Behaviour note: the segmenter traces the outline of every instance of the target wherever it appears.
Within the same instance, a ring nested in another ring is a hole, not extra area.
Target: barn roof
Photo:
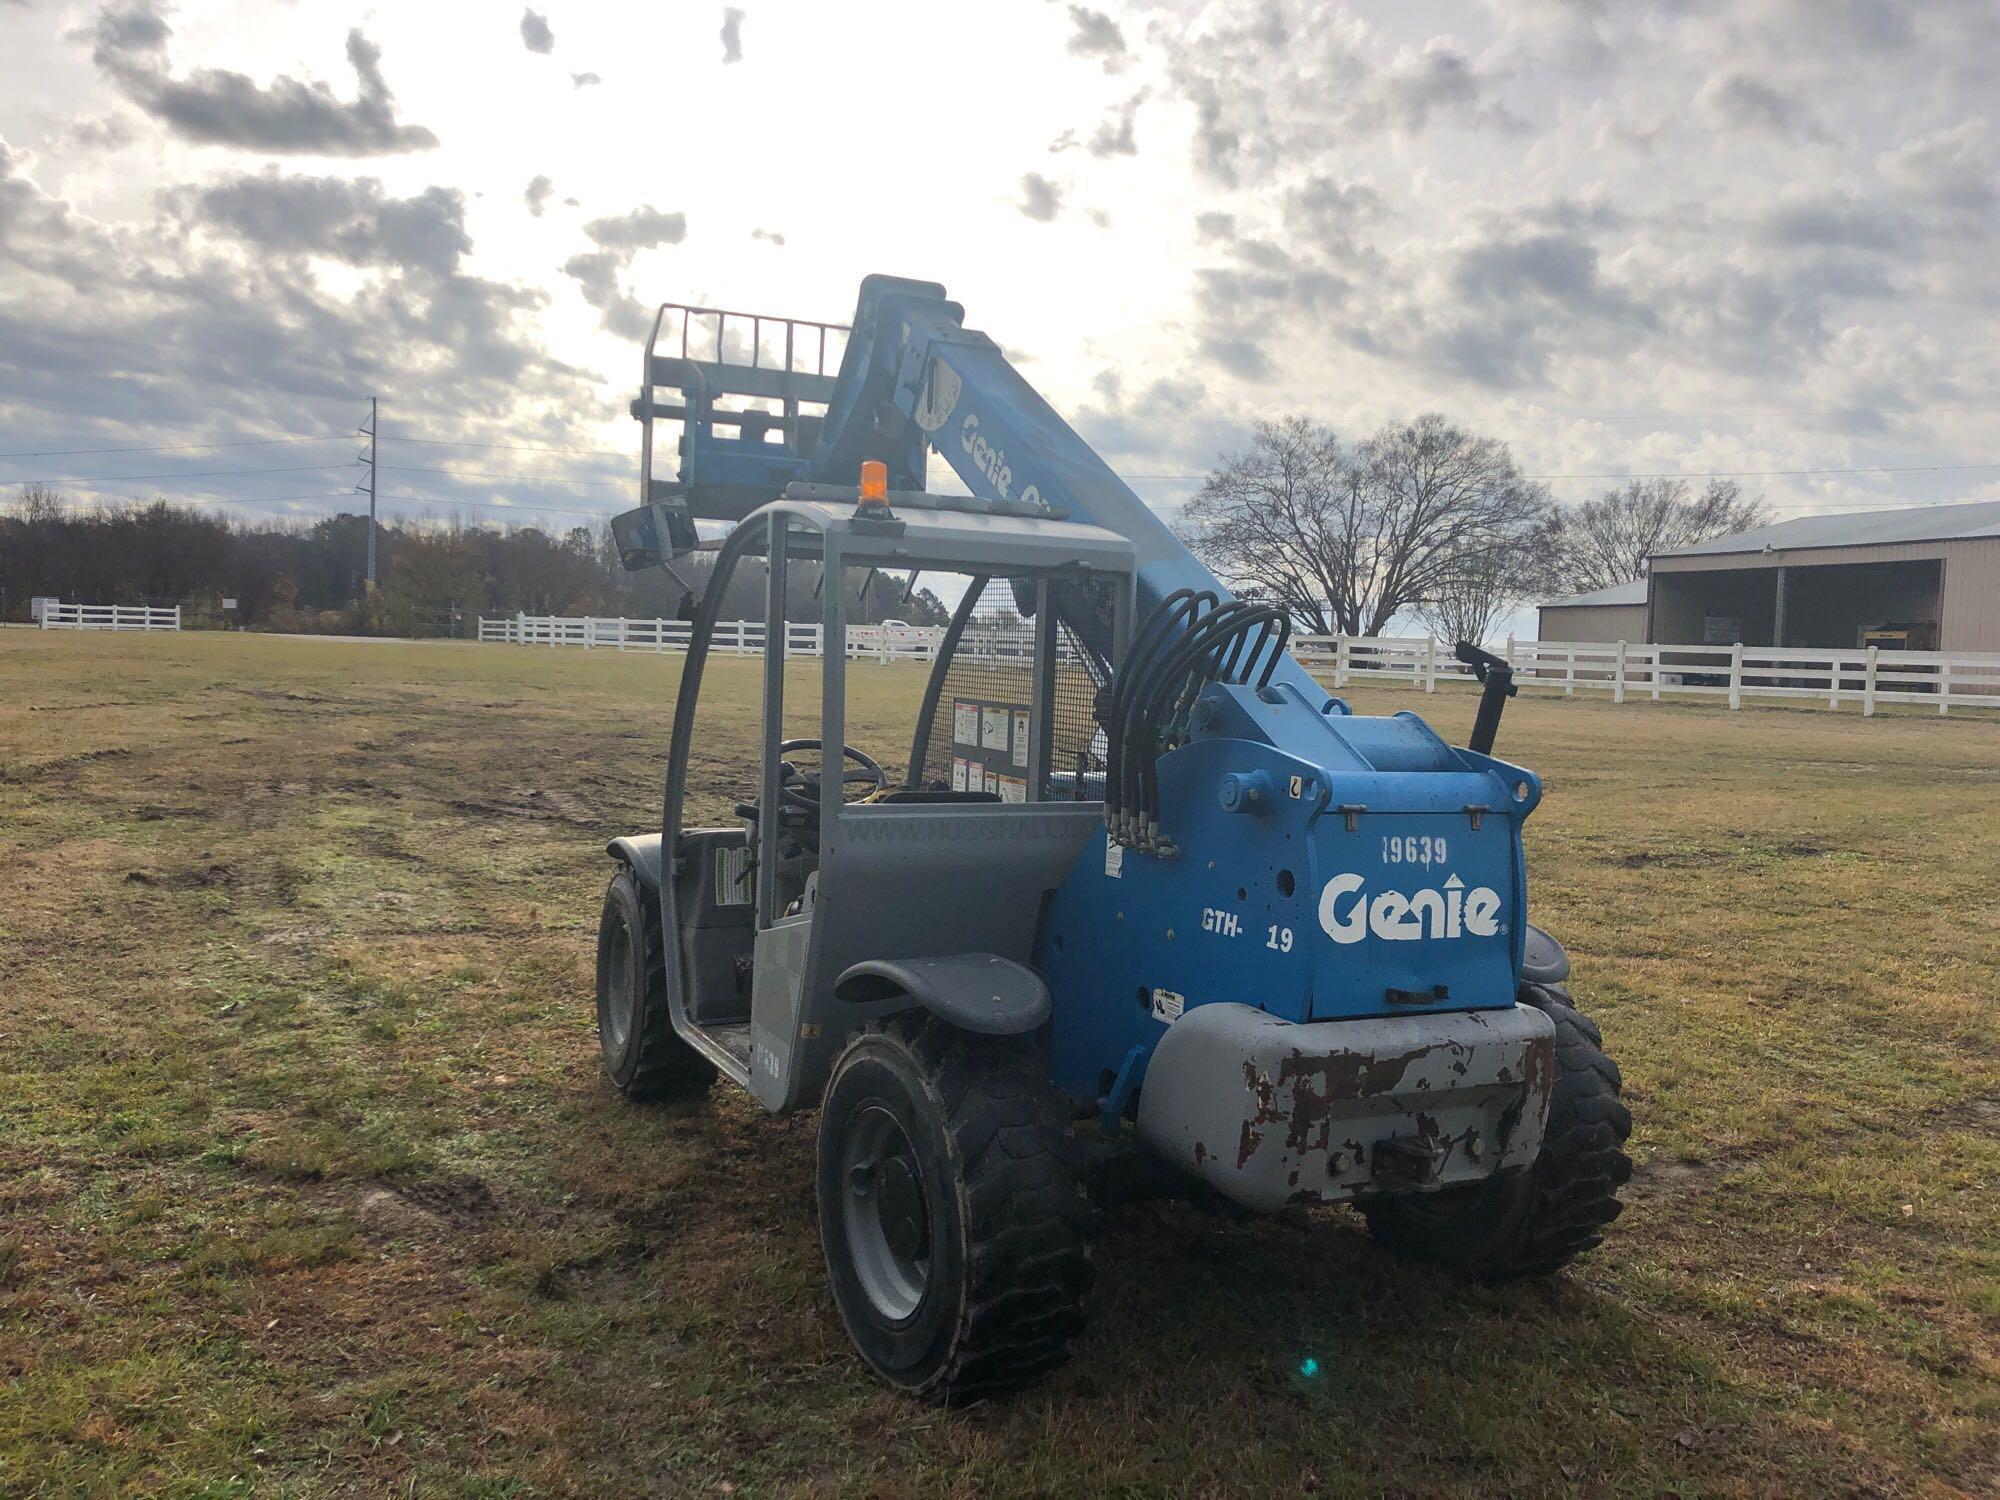
[[[1655,555],[1666,558],[1816,548],[1877,545],[1979,538],[2000,538],[2000,500],[1946,505],[1928,505],[1859,513],[1805,516]]]
[[[1647,601],[1647,584],[1644,578],[1546,603],[1540,608],[1553,608],[1644,605]]]

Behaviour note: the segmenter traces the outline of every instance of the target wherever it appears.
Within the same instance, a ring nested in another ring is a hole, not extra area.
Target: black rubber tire
[[[600,923],[597,954],[597,1018],[604,1070],[623,1096],[641,1103],[702,1095],[717,1077],[714,1066],[679,1037],[672,1027],[665,987],[665,949],[657,900],[640,886],[630,867],[622,863],[607,887]]]
[[[871,1369],[890,1386],[938,1404],[962,1404],[1018,1386],[1061,1362],[1083,1325],[1094,1272],[1088,1240],[1091,1209],[1083,1188],[1082,1157],[1066,1109],[1022,1041],[971,1036],[916,1010],[871,1025],[856,1035],[837,1062],[822,1104],[818,1141],[817,1197],[822,1245],[835,1301],[848,1334]],[[843,1208],[843,1155],[848,1133],[864,1110],[893,1114],[912,1148],[927,1214],[928,1272],[915,1309],[901,1319],[889,1317],[870,1298],[856,1269]]]
[[[1412,1258],[1443,1264],[1492,1282],[1551,1273],[1602,1242],[1604,1229],[1622,1212],[1616,1191],[1631,1175],[1632,1165],[1623,1148],[1631,1129],[1631,1114],[1620,1098],[1622,1080],[1617,1066],[1604,1051],[1600,1030],[1575,1007],[1562,986],[1522,985],[1519,1001],[1546,1011],[1555,1023],[1557,1073],[1542,1150],[1531,1168],[1467,1187],[1362,1200],[1361,1208],[1375,1239]]]

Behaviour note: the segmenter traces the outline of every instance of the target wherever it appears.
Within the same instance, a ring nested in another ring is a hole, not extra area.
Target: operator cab
[[[658,897],[673,1032],[774,1110],[813,1103],[851,1025],[882,1009],[856,965],[934,960],[970,953],[1026,960],[1044,894],[1057,886],[1102,824],[1102,738],[1092,708],[1132,617],[1133,547],[1120,536],[999,502],[898,491],[864,503],[857,488],[791,484],[784,498],[755,510],[721,543],[695,620],[677,699],[665,794]],[[850,625],[857,597],[921,580],[955,606],[948,626],[927,632]],[[763,632],[752,636],[722,618],[745,613],[750,591],[762,596]]]

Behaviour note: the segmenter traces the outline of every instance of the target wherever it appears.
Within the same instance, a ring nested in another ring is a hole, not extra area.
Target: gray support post
[[[1739,641],[1733,645],[1730,662],[1730,672],[1728,688],[1728,705],[1733,710],[1741,708],[1744,649],[1743,643]]]
[[[1773,636],[1773,646],[1781,651],[1785,646],[1785,621],[1787,598],[1787,569],[1781,566],[1776,569]]]
[[[780,756],[775,748],[783,738],[783,697],[785,668],[784,631],[787,551],[787,520],[782,514],[772,514],[767,523],[769,529],[762,731],[763,763],[761,769],[757,847],[755,920],[760,929],[767,927],[780,915],[777,909],[778,848],[780,827]]]
[[[1035,581],[1035,631],[1028,762],[1028,801],[1041,801],[1047,799],[1052,742],[1055,675],[1059,667],[1057,659],[1058,632],[1050,605],[1048,582],[1043,576]]]
[[[1877,679],[1879,663],[1879,646],[1870,645],[1866,648],[1863,687],[1863,716],[1874,716],[1876,705]]]
[[[844,561],[835,538],[823,535],[822,642],[822,775],[833,775],[831,802],[823,786],[821,813],[821,859],[827,863],[843,835],[844,798],[839,778],[844,774],[846,638],[844,594]]]

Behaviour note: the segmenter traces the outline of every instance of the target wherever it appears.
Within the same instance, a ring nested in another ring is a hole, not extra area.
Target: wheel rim
[[[931,1237],[925,1185],[912,1142],[895,1116],[881,1104],[868,1104],[856,1113],[846,1137],[841,1166],[842,1215],[846,1241],[858,1281],[874,1309],[888,1321],[899,1322],[914,1316],[929,1282]]]
[[[607,1005],[601,1021],[607,1046],[615,1055],[622,1055],[632,1032],[634,1004],[634,970],[632,933],[621,917],[610,947],[607,977]]]

